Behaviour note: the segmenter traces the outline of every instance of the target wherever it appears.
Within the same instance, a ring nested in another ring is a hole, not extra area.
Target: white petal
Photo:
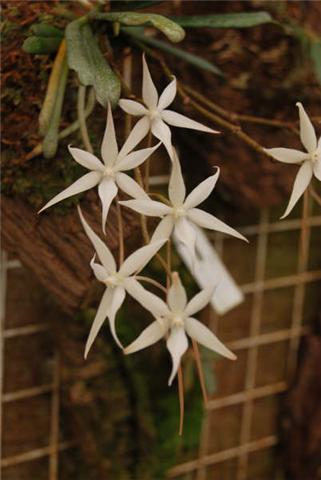
[[[182,311],[186,308],[187,299],[186,292],[181,282],[179,275],[175,271],[172,276],[172,284],[168,292],[167,298],[167,302],[172,312],[177,312]]]
[[[86,151],[81,149],[68,146],[69,151],[75,161],[84,167],[90,170],[92,170],[103,171],[104,167],[100,160],[94,155],[89,152]]]
[[[145,57],[145,55],[143,55],[143,78],[142,95],[144,103],[150,108],[156,108],[158,101],[158,94],[155,86],[151,77],[147,63]]]
[[[186,128],[200,131],[210,133],[220,133],[212,129],[183,115],[173,111],[169,110],[164,110],[162,113],[162,119],[167,123],[172,126]]]
[[[299,109],[300,125],[300,137],[302,143],[306,149],[310,154],[314,153],[317,147],[317,140],[314,128],[302,104],[299,102],[296,104]]]
[[[219,354],[231,360],[235,360],[236,358],[235,354],[230,351],[207,327],[197,320],[193,318],[187,318],[185,321],[185,328],[188,335],[202,345]]]
[[[167,343],[167,347],[171,355],[172,359],[172,371],[169,380],[168,385],[171,385],[179,367],[181,358],[183,354],[184,354],[188,347],[188,341],[185,332],[183,328],[173,328],[168,338]]]
[[[131,197],[138,199],[149,199],[148,195],[146,193],[133,178],[126,174],[119,171],[116,175],[116,182],[120,189],[124,192]]]
[[[195,250],[196,236],[196,232],[193,226],[185,217],[180,217],[175,223],[175,233],[179,241],[186,245],[188,249],[194,264],[195,258]]]
[[[321,181],[321,135],[318,141],[317,151],[318,157],[314,164],[313,169],[314,174],[317,179]]]
[[[101,148],[101,154],[103,159],[106,166],[112,166],[117,158],[118,153],[118,149],[113,119],[110,103],[108,103],[108,111],[107,122]]]
[[[169,128],[160,118],[157,118],[152,121],[151,128],[153,135],[163,143],[171,159],[173,159],[173,149],[171,141],[171,132]]]
[[[125,298],[126,292],[123,286],[117,286],[117,287],[113,289],[113,291],[110,306],[108,313],[109,322],[112,335],[116,342],[120,348],[124,348],[123,347],[117,336],[115,328],[115,317],[122,304],[123,303]]]
[[[168,214],[173,210],[168,206],[160,202],[148,199],[133,199],[135,200],[121,201],[119,203],[143,215],[160,217],[164,215]]]
[[[136,272],[141,271],[162,246],[165,242],[165,239],[159,241],[151,243],[137,250],[128,257],[121,266],[118,273],[124,277],[127,277],[131,275]]]
[[[163,337],[166,332],[163,325],[157,320],[156,320],[147,327],[142,332],[135,341],[134,341],[128,346],[124,350],[124,354],[129,354],[134,353],[147,347],[157,342]]]
[[[172,81],[170,83],[164,90],[161,95],[159,99],[158,106],[158,110],[162,110],[168,107],[173,101],[176,95],[177,89],[176,80],[175,76]]]
[[[289,202],[285,212],[280,218],[282,219],[286,217],[290,213],[293,208],[308,186],[311,180],[313,174],[311,162],[307,161],[302,164],[299,170],[296,177]]]
[[[211,193],[215,187],[217,181],[220,173],[220,169],[218,168],[216,173],[205,180],[198,185],[187,197],[184,203],[184,207],[189,210],[189,209],[193,208],[203,202]]]
[[[150,121],[148,117],[145,116],[138,120],[138,121],[135,125],[131,131],[122,148],[119,153],[119,157],[123,157],[135,148],[147,134],[150,129]]]
[[[127,292],[139,303],[148,311],[155,317],[167,317],[170,313],[166,304],[166,303],[154,294],[145,289],[138,281],[131,277],[125,279],[124,284]]]
[[[173,161],[171,174],[169,182],[169,188],[168,190],[169,194],[169,198],[173,206],[181,207],[183,203],[185,198],[186,191],[184,182],[181,170],[181,166],[175,149],[173,147]]]
[[[127,113],[134,116],[139,116],[146,115],[148,111],[143,105],[138,102],[132,100],[126,99],[120,99],[119,102],[119,107]]]
[[[248,242],[246,238],[234,229],[212,215],[204,211],[197,208],[192,208],[194,209],[189,210],[187,214],[188,218],[196,224],[203,228],[205,228],[221,232],[230,235]]]
[[[105,230],[107,217],[109,210],[111,204],[116,195],[117,195],[118,189],[113,179],[109,177],[104,177],[100,183],[98,187],[98,192],[102,205],[102,229],[105,234],[106,232]]]
[[[98,236],[92,229],[86,221],[83,215],[79,206],[78,207],[78,211],[80,218],[82,224],[86,233],[94,247],[102,264],[108,273],[108,274],[112,274],[116,272],[116,264],[114,259],[108,247]]]
[[[107,288],[103,295],[100,303],[94,320],[92,324],[85,348],[85,352],[84,356],[86,358],[93,343],[99,332],[99,331],[107,317],[110,304],[112,295],[112,290],[109,288]]]
[[[279,147],[281,148],[276,148],[264,149],[265,151],[275,159],[282,162],[287,163],[299,163],[307,159],[308,158],[308,154],[306,152],[302,152],[294,149],[284,148]]]
[[[57,203],[65,199],[80,193],[88,190],[92,188],[98,184],[101,178],[101,174],[96,171],[91,171],[83,176],[77,180],[71,185],[51,199],[38,213],[39,213]]]
[[[146,159],[152,155],[155,150],[159,147],[161,143],[158,143],[158,144],[152,147],[140,150],[133,152],[122,158],[121,159],[120,161],[116,163],[116,169],[119,171],[124,171],[133,169],[137,167],[143,163]]]
[[[101,282],[105,282],[108,277],[108,274],[105,268],[101,265],[97,263],[95,263],[96,254],[95,254],[92,259],[90,263],[90,265],[97,280]]]
[[[315,162],[313,166],[313,172],[316,178],[320,181],[321,181],[321,155],[320,158],[317,160]]]
[[[172,215],[166,215],[160,222],[156,228],[152,236],[151,241],[155,241],[161,239],[167,239],[170,237],[174,227],[174,223],[175,223],[173,218]]]
[[[185,309],[184,314],[187,316],[191,316],[193,315],[204,308],[210,301],[213,295],[214,289],[215,288],[209,287],[202,290],[191,299],[187,305]]]

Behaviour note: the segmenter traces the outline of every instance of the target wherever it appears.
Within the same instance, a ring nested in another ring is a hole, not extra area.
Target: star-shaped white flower
[[[152,134],[163,143],[168,152],[172,160],[173,154],[171,136],[171,130],[167,125],[197,130],[210,133],[220,133],[182,115],[166,108],[174,101],[177,89],[175,77],[172,81],[159,96],[150,74],[144,55],[143,56],[143,74],[142,97],[146,107],[135,101],[122,98],[119,102],[120,107],[126,112],[132,115],[142,117],[136,124],[123,147],[127,151],[132,150],[147,134],[151,130]]]
[[[49,201],[39,212],[39,213],[51,206],[67,198],[90,189],[98,185],[98,192],[102,205],[102,226],[104,233],[108,212],[111,204],[118,192],[118,187],[130,196],[136,198],[146,198],[147,196],[143,189],[129,176],[122,172],[133,169],[143,163],[158,147],[160,143],[153,147],[140,150],[130,153],[128,149],[118,151],[113,119],[110,105],[108,105],[108,111],[107,124],[101,148],[102,163],[95,155],[81,149],[69,147],[69,150],[75,161],[90,171]]]
[[[280,218],[285,218],[291,211],[308,186],[312,178],[313,174],[321,182],[321,136],[317,142],[316,134],[312,124],[302,104],[298,102],[296,105],[299,109],[300,125],[300,135],[301,141],[307,152],[302,152],[296,149],[282,148],[275,148],[265,149],[267,153],[271,155],[275,159],[282,162],[287,163],[301,164],[294,183],[293,188],[289,202],[284,214]]]
[[[195,252],[196,232],[193,223],[203,228],[219,231],[247,241],[245,237],[214,216],[195,207],[201,203],[210,195],[216,184],[220,171],[218,167],[216,173],[202,182],[186,197],[186,191],[179,161],[174,148],[174,154],[168,192],[170,202],[167,204],[149,199],[138,199],[125,201],[121,201],[120,203],[143,215],[163,217],[156,229],[152,237],[152,241],[156,241],[163,238],[168,239],[174,231],[177,238],[186,245],[193,259],[195,258]]]
[[[85,349],[85,359],[96,337],[106,318],[108,317],[112,335],[119,346],[123,348],[117,336],[115,328],[115,317],[125,298],[126,292],[141,303],[141,296],[146,301],[152,294],[146,290],[140,284],[135,278],[135,274],[142,270],[164,243],[164,241],[151,242],[150,244],[139,249],[130,255],[123,263],[117,271],[116,263],[114,257],[104,242],[99,238],[86,221],[79,207],[78,208],[79,215],[83,226],[86,233],[94,247],[97,254],[102,264],[95,263],[95,255],[90,263],[92,269],[97,279],[106,285],[106,289],[103,295],[89,334]]]
[[[237,357],[219,341],[220,340],[204,325],[196,319],[192,317],[195,313],[203,309],[209,302],[213,294],[213,288],[208,288],[201,291],[188,302],[185,290],[176,271],[173,275],[173,281],[168,293],[166,303],[154,295],[153,298],[147,297],[140,302],[153,314],[156,320],[143,330],[137,339],[127,347],[125,348],[124,353],[128,354],[136,352],[145,348],[155,343],[163,337],[167,337],[167,346],[172,358],[172,370],[169,381],[170,386],[179,368],[181,358],[189,346],[186,333],[192,338],[202,345],[219,354],[234,361]]]

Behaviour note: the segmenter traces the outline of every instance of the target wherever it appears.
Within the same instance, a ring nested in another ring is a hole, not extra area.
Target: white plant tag
[[[174,242],[178,253],[201,289],[211,285],[216,286],[211,302],[214,309],[218,314],[222,315],[241,303],[244,299],[244,295],[233,279],[213,247],[203,230],[193,224],[197,232],[196,243],[196,257],[193,270],[192,262],[187,247],[180,241],[174,233]]]

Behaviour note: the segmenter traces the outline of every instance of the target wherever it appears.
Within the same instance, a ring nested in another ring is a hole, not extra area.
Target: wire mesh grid
[[[308,270],[310,238],[311,227],[321,227],[321,216],[309,216],[306,242],[307,248],[303,255],[299,255],[295,273],[266,279],[266,266],[268,259],[268,243],[270,234],[281,232],[299,232],[302,224],[301,219],[292,219],[280,222],[269,222],[270,214],[269,209],[261,209],[259,223],[239,230],[245,235],[257,237],[254,276],[254,281],[240,286],[243,293],[252,295],[252,303],[250,315],[249,336],[227,342],[227,346],[236,353],[246,351],[245,374],[244,384],[242,390],[232,394],[210,399],[203,421],[199,452],[197,458],[175,466],[168,473],[168,478],[204,480],[218,478],[224,478],[242,480],[255,478],[249,472],[249,454],[273,448],[278,444],[278,437],[276,433],[251,440],[251,429],[253,422],[253,402],[276,396],[286,391],[291,380],[295,366],[300,338],[309,332],[309,327],[303,324],[305,294],[306,286],[319,283],[321,276],[321,270]],[[290,328],[282,329],[276,329],[271,332],[262,332],[262,316],[264,295],[271,291],[293,287],[293,298]],[[285,378],[281,381],[256,387],[255,381],[258,368],[258,348],[278,343],[288,342]],[[208,454],[211,435],[220,434],[211,428],[211,413],[234,406],[240,406],[239,432],[237,445]],[[209,468],[228,461],[234,461],[233,473],[224,476],[220,473],[216,475]],[[222,256],[225,240],[219,234],[213,238],[217,250]],[[220,332],[220,324],[224,322],[224,318],[218,320],[217,316],[212,314],[209,322],[214,330]]]
[[[308,328],[302,324],[305,288],[307,284],[313,284],[321,280],[321,270],[308,270],[309,252],[304,258],[300,257],[295,273],[272,278],[265,278],[265,270],[267,258],[267,246],[270,234],[274,232],[298,231],[302,225],[300,219],[280,222],[269,222],[269,210],[261,210],[259,223],[241,229],[245,235],[257,237],[254,281],[240,285],[244,294],[253,296],[249,332],[248,336],[228,342],[227,346],[236,352],[247,351],[245,382],[243,388],[238,392],[210,399],[207,410],[204,415],[198,458],[177,465],[168,472],[168,478],[192,478],[196,480],[204,480],[215,476],[208,477],[208,468],[229,460],[236,461],[236,475],[227,477],[240,480],[251,478],[248,473],[249,454],[274,447],[278,442],[278,437],[274,434],[251,440],[251,427],[253,420],[253,402],[277,395],[287,390],[287,379],[269,384],[258,386],[254,383],[259,364],[258,353],[259,347],[289,341],[287,369],[293,369],[300,337],[308,332]],[[5,472],[8,467],[21,464],[42,458],[48,458],[48,480],[57,480],[59,476],[59,453],[75,445],[71,442],[62,441],[59,429],[59,392],[60,388],[59,355],[54,351],[52,366],[52,381],[47,384],[8,393],[3,392],[4,356],[4,344],[10,338],[26,336],[48,330],[49,324],[31,324],[15,328],[6,328],[4,321],[5,315],[6,279],[8,270],[21,267],[18,261],[9,260],[4,252],[2,258],[1,282],[2,288],[1,297],[0,382],[1,392],[0,413],[0,429],[3,434],[3,420],[6,407],[12,402],[50,393],[50,440],[48,445],[8,456],[1,455],[1,471]],[[262,304],[265,294],[271,290],[286,288],[294,287],[294,295],[290,327],[269,332],[261,333],[262,318]],[[241,406],[239,442],[234,446],[209,453],[209,445],[212,434],[211,415],[220,409],[235,406]],[[226,238],[217,234],[213,238],[218,252],[222,254],[225,248]],[[321,226],[321,216],[309,216],[307,222],[309,229]],[[220,331],[221,320],[214,314],[210,314],[210,324],[214,329]]]

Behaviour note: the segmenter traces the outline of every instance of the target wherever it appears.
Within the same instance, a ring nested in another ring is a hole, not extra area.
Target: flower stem
[[[79,85],[78,90],[77,107],[78,117],[80,129],[81,136],[86,150],[91,153],[93,153],[93,149],[90,140],[86,124],[85,107],[86,87],[82,85]]]
[[[146,193],[149,193],[149,185],[150,167],[150,158],[148,158],[145,163],[145,174],[144,178],[145,188]],[[152,134],[151,129],[148,134],[147,141],[147,148],[150,148],[152,144]]]
[[[321,206],[321,197],[315,190],[312,185],[312,183],[309,187],[309,189],[311,196],[318,205]]]
[[[305,261],[307,255],[308,247],[308,240],[307,242],[308,234],[308,222],[307,224],[309,205],[309,191],[307,188],[303,196],[302,218],[301,219],[301,239],[300,252],[301,258]]]
[[[180,413],[179,432],[179,436],[182,436],[183,431],[184,413],[184,389],[183,374],[181,366],[180,366],[178,370],[178,385],[179,397]]]
[[[148,277],[137,275],[135,277],[137,280],[144,281],[147,283],[149,283],[155,286],[161,290],[166,294],[167,294],[167,290],[165,287],[155,280]]]
[[[170,288],[171,280],[171,240],[169,239],[166,245],[166,255],[167,273],[166,284],[168,289]]]
[[[208,396],[205,383],[204,375],[201,362],[199,350],[197,342],[193,339],[192,338],[192,343],[194,355],[195,360],[199,379],[203,397],[204,403],[205,408],[207,409],[208,405]]]
[[[177,91],[179,96],[187,103],[194,107],[194,109],[213,122],[218,125],[229,131],[235,135],[246,144],[256,151],[270,158],[272,158],[263,148],[263,147],[248,135],[244,133],[239,125],[232,123],[226,119],[227,115],[221,107],[216,106],[216,111],[220,110],[220,114],[211,112],[211,111],[204,107],[187,95],[187,89],[181,82],[177,82]],[[147,54],[158,61],[167,77],[172,80],[173,74],[162,57],[149,48],[147,48],[143,45],[138,45],[145,50]]]
[[[281,128],[288,128],[297,132],[297,130],[293,123],[271,119],[259,117],[248,115],[244,115],[228,111],[221,107],[211,100],[201,94],[188,85],[184,85],[183,88],[186,92],[218,114],[222,117],[229,121],[234,123],[243,121],[243,122],[269,126]]]
[[[118,226],[119,246],[119,266],[121,266],[124,261],[124,241],[123,226],[123,222],[121,209],[121,205],[119,203],[119,199],[117,195],[116,202],[116,207]]]

